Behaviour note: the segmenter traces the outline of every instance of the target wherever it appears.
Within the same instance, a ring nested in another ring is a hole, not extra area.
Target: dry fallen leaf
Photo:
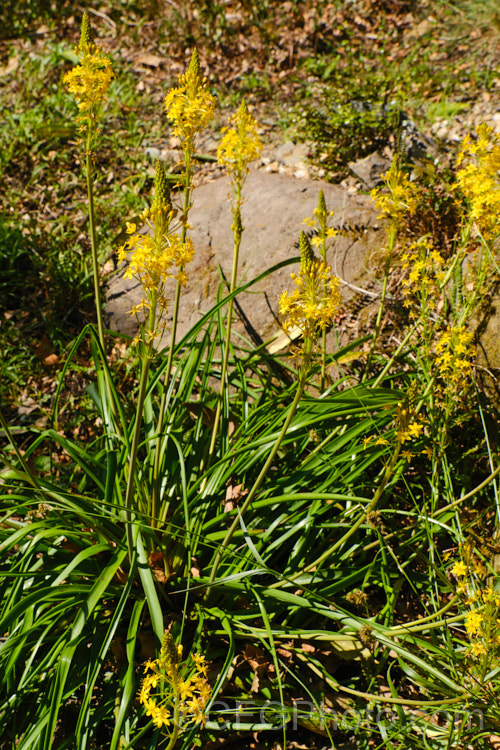
[[[42,360],[43,364],[47,366],[51,366],[55,365],[59,361],[59,357],[57,354],[53,353],[47,356]]]
[[[154,551],[150,554],[148,562],[154,576],[158,582],[162,584],[167,583],[168,579],[165,573],[165,567],[163,554],[160,552],[154,552]]]
[[[289,333],[282,331],[273,341],[267,348],[269,354],[273,355],[287,348],[287,347],[301,336],[301,329],[295,326]]]
[[[136,64],[143,65],[150,67],[157,68],[165,61],[162,57],[153,54],[147,53],[143,53],[137,56],[136,56],[134,61]],[[134,71],[136,68],[134,65]]]
[[[19,415],[23,416],[28,415],[37,410],[39,405],[33,398],[29,397],[21,402],[17,410]]]
[[[230,512],[234,510],[237,504],[236,502],[240,497],[248,494],[248,490],[242,490],[244,484],[233,485],[229,484],[226,489],[226,493],[224,503],[224,512]]]
[[[7,66],[0,67],[0,77],[7,76],[16,71],[19,65],[19,56],[14,56],[8,59]]]
[[[192,419],[196,420],[201,414],[201,418],[204,425],[212,429],[215,423],[216,410],[210,407],[204,405],[200,402],[196,401],[188,401],[183,404]],[[239,426],[239,422],[235,418],[230,418],[228,424],[228,435],[230,438]]]

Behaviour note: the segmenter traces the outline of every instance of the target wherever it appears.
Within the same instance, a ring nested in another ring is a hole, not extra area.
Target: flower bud
[[[306,274],[310,269],[315,260],[314,253],[312,249],[311,244],[305,232],[303,230],[300,235],[299,241],[299,245],[301,261],[300,270],[301,274]]]

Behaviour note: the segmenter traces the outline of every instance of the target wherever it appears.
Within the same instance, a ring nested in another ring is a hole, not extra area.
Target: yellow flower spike
[[[496,133],[491,127],[483,123],[477,130],[477,139],[474,144],[468,135],[463,141],[457,161],[457,166],[463,166],[457,173],[456,183],[451,187],[463,195],[469,205],[469,218],[476,226],[486,240],[494,239],[500,232],[500,181],[499,177],[500,163],[500,134]]]
[[[86,11],[83,15],[80,42],[75,51],[80,63],[63,76],[63,83],[75,97],[80,114],[76,121],[82,123],[80,130],[84,131],[94,126],[100,106],[103,102],[110,84],[114,76],[111,61],[99,48],[93,41],[89,18]]]
[[[258,158],[262,149],[262,144],[258,135],[258,123],[249,113],[246,103],[243,99],[237,112],[232,119],[234,127],[221,129],[224,135],[217,149],[217,157],[219,164],[225,167],[233,180],[241,185],[248,171],[248,164]]]
[[[195,48],[187,73],[179,75],[178,80],[179,86],[168,92],[164,100],[164,104],[167,115],[174,123],[173,131],[183,142],[192,141],[195,137],[212,119],[215,107],[215,98],[209,93],[207,80],[201,74],[198,54]]]
[[[303,231],[300,236],[299,244],[301,253],[301,263],[299,275],[291,274],[292,278],[297,287],[295,291],[290,294],[285,291],[281,295],[279,305],[281,316],[287,316],[283,324],[284,329],[288,331],[298,327],[304,336],[315,340],[320,330],[330,326],[340,303],[339,284],[338,278],[331,275],[330,267],[315,258],[311,245],[306,235]]]
[[[411,182],[404,172],[398,168],[397,158],[395,158],[388,172],[381,176],[390,194],[382,194],[378,188],[371,192],[371,196],[382,215],[398,223],[405,213],[414,214],[417,208],[419,191],[417,185]]]
[[[211,695],[211,688],[206,678],[207,667],[205,657],[197,653],[193,654],[188,660],[182,662],[182,646],[177,646],[170,632],[166,631],[163,636],[159,659],[152,661],[148,661],[146,666],[153,670],[153,674],[148,674],[144,677],[138,697],[155,726],[159,728],[168,728],[167,733],[170,737],[170,746],[174,746],[180,731],[195,724],[204,724],[205,720],[204,712]]]
[[[472,335],[465,331],[464,326],[450,326],[442,331],[434,347],[437,365],[439,369],[441,378],[446,382],[446,387],[452,388],[455,393],[469,385],[473,366],[476,354],[475,348],[472,344]]]
[[[184,286],[188,278],[184,269],[194,256],[194,247],[191,238],[183,238],[170,229],[173,213],[169,189],[162,162],[156,161],[155,193],[151,208],[144,211],[141,216],[152,233],[137,233],[135,224],[130,222],[126,224],[129,236],[126,244],[118,249],[118,259],[121,263],[128,260],[128,265],[124,272],[124,278],[136,278],[142,285],[147,299],[132,308],[131,312],[136,314],[143,310],[150,311],[154,300],[154,306],[158,305],[158,324],[167,311],[167,301],[165,297],[165,285],[168,279],[176,279]]]

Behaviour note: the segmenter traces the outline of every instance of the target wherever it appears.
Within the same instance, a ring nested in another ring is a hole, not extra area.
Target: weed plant
[[[0,574],[0,747],[20,750],[77,748],[192,748],[235,732],[260,733],[285,748],[301,726],[313,748],[315,731],[334,748],[348,736],[361,747],[418,748],[486,747],[499,722],[498,476],[499,470],[489,411],[476,386],[472,321],[497,279],[500,138],[485,126],[462,145],[453,181],[447,185],[458,220],[447,236],[447,253],[415,222],[427,195],[396,160],[385,177],[385,188],[374,196],[387,225],[385,275],[376,323],[370,336],[333,353],[326,351],[322,331],[334,323],[342,292],[327,263],[328,209],[321,193],[314,219],[320,231],[312,244],[304,232],[299,239],[300,265],[279,301],[284,328],[301,333],[293,358],[232,338],[232,301],[274,269],[238,287],[238,249],[244,233],[240,212],[248,163],[260,151],[256,123],[243,103],[223,136],[217,156],[232,176],[235,262],[230,288],[184,337],[177,341],[176,323],[193,248],[189,220],[193,199],[193,160],[198,136],[214,114],[215,103],[194,50],[189,67],[165,96],[165,109],[183,152],[183,170],[172,185],[158,162],[152,196],[140,217],[150,231],[140,233],[136,221],[127,221],[118,255],[125,273],[141,281],[145,300],[133,310],[140,324],[128,369],[128,388],[122,388],[123,366],[110,351],[110,336],[99,317],[79,332],[61,371],[49,428],[34,430],[20,448],[16,432],[0,412],[4,453],[1,477]],[[89,243],[96,307],[99,312],[99,235],[93,204],[104,107],[114,67],[94,39],[85,14],[75,66],[64,78],[78,105],[77,123],[88,196]],[[60,428],[63,387],[82,348],[91,353],[93,378],[86,389],[95,410],[94,432],[67,435]],[[383,319],[393,274],[398,274],[408,323],[396,348],[388,348],[383,337]],[[160,343],[169,304],[174,316],[167,347]],[[176,279],[175,300],[165,300],[165,283]],[[355,356],[361,373],[342,364]]]

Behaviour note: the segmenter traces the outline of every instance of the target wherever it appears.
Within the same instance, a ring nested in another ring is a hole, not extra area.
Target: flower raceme
[[[279,304],[281,315],[286,316],[283,326],[286,331],[290,331],[296,327],[301,331],[304,338],[315,339],[320,331],[330,325],[340,303],[339,284],[339,279],[331,274],[331,268],[315,257],[306,234],[302,232],[300,236],[301,264],[299,274],[290,274],[297,288],[290,294],[285,291],[281,295]]]
[[[94,124],[100,107],[105,97],[110,84],[114,76],[111,60],[105,55],[93,41],[88,14],[84,12],[83,16],[80,42],[76,47],[75,52],[80,62],[70,71],[64,75],[63,82],[75,97],[80,114],[77,120],[82,123],[80,130],[85,131]]]
[[[217,161],[226,168],[234,182],[241,185],[248,171],[248,164],[259,157],[262,148],[262,144],[258,135],[258,122],[249,114],[247,104],[243,100],[237,112],[232,119],[234,128],[222,128],[223,137],[217,149]]]
[[[469,641],[467,652],[473,659],[483,658],[490,659],[496,666],[498,650],[500,643],[500,594],[495,587],[495,583],[484,586],[483,582],[489,577],[490,572],[484,565],[482,561],[474,558],[465,546],[463,552],[469,560],[469,565],[462,560],[455,561],[450,571],[458,581],[457,593],[463,596],[465,605],[470,608],[465,617],[465,628]]]
[[[495,133],[493,129],[485,124],[478,127],[478,139],[473,142],[468,135],[463,141],[457,161],[457,165],[463,167],[458,170],[454,188],[459,190],[465,198],[469,205],[469,217],[485,239],[494,239],[500,232],[500,134]]]
[[[204,708],[211,696],[211,688],[207,679],[207,665],[204,656],[196,653],[190,657],[190,663],[181,662],[182,647],[176,647],[171,633],[165,632],[162,641],[159,659],[146,661],[144,670],[146,674],[142,682],[138,697],[140,702],[146,709],[147,716],[151,716],[153,723],[159,728],[168,727],[172,724],[178,728],[180,724],[187,726],[194,724],[204,724]],[[175,708],[172,713],[167,705]]]
[[[127,222],[127,232],[130,236],[125,244],[118,249],[118,262],[129,261],[124,274],[124,278],[137,278],[141,283],[145,293],[145,299],[131,310],[131,314],[137,314],[144,309],[150,309],[152,296],[165,312],[167,303],[164,296],[165,286],[168,279],[175,278],[184,286],[188,278],[183,267],[193,259],[194,249],[191,238],[183,238],[171,230],[171,224],[177,212],[172,206],[162,162],[156,161],[155,196],[152,206],[141,214],[141,220],[150,228],[150,233],[138,233],[136,224]]]
[[[178,76],[179,85],[168,92],[164,101],[165,109],[168,116],[173,122],[173,131],[183,142],[192,141],[196,135],[212,118],[215,107],[215,98],[209,93],[207,79],[201,75],[198,51],[194,49],[189,67],[187,72]]]
[[[332,239],[337,236],[339,230],[328,226],[328,220],[334,216],[334,211],[327,211],[324,192],[320,189],[318,199],[318,206],[314,209],[312,217],[308,217],[302,222],[311,227],[317,231],[316,235],[312,237],[310,241],[312,246],[318,248],[322,259],[326,262],[326,243],[328,239]]]
[[[416,212],[418,200],[418,187],[413,183],[409,179],[403,171],[398,168],[397,161],[394,160],[389,170],[382,177],[389,192],[385,194],[380,193],[378,189],[372,190],[371,195],[382,215],[398,223],[405,214],[413,214]]]
[[[447,387],[451,388],[455,392],[466,386],[471,378],[476,352],[472,342],[472,335],[466,331],[464,326],[448,326],[440,335],[435,345],[436,364],[441,378],[447,383]]]

